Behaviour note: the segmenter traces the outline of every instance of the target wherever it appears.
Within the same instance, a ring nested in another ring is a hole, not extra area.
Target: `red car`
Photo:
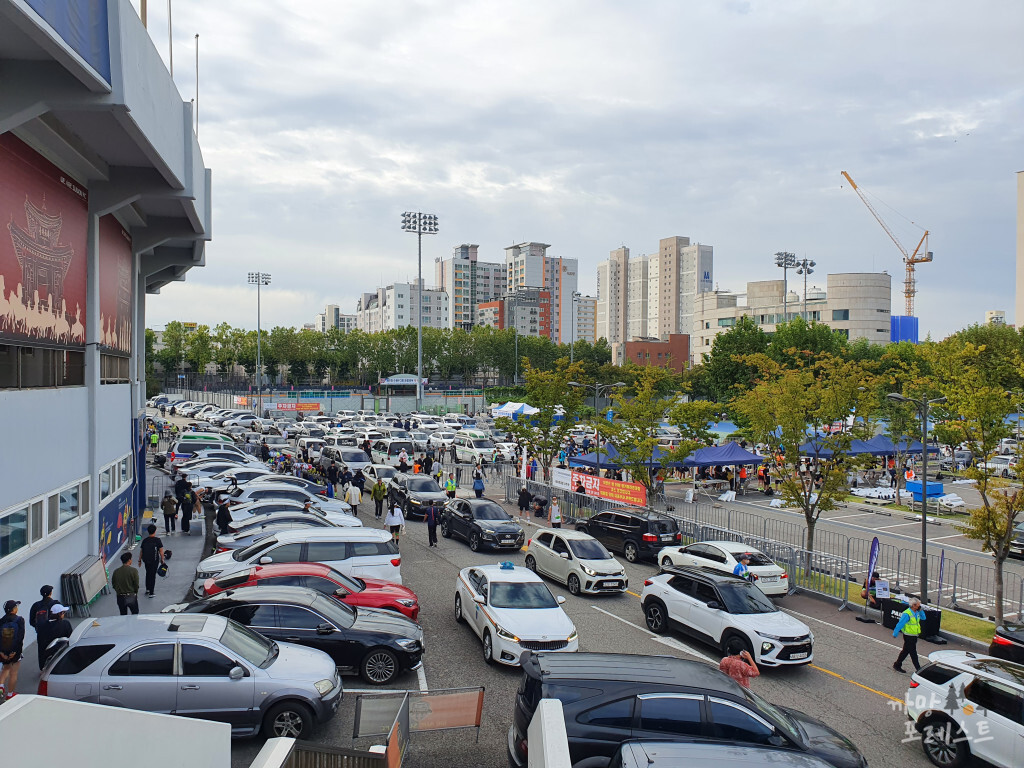
[[[328,566],[319,563],[299,562],[261,565],[203,582],[203,596],[207,597],[227,589],[256,586],[299,586],[313,589],[353,606],[394,610],[413,620],[418,618],[419,606],[416,594],[406,587],[382,580],[355,578],[344,575]]]

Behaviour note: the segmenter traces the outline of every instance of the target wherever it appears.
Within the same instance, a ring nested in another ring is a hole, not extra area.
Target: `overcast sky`
[[[147,300],[148,325],[159,328],[171,319],[255,327],[256,297],[245,276],[250,269],[271,272],[274,282],[262,295],[263,327],[304,324],[331,302],[352,313],[360,292],[416,275],[416,241],[398,228],[403,210],[437,213],[441,233],[424,239],[424,276],[433,285],[434,263],[461,243],[479,243],[481,259],[502,261],[507,244],[534,240],[551,244],[550,254],[580,259],[580,290],[596,295],[596,264],[622,244],[636,255],[656,251],[659,238],[680,234],[714,247],[714,280],[721,289],[742,290],[747,280],[781,278],[771,254],[785,249],[818,261],[815,283],[829,272],[886,270],[893,275],[893,313],[903,313],[901,254],[839,174],[844,169],[870,194],[909,250],[927,227],[935,260],[918,268],[920,331],[938,337],[983,318],[985,309],[1005,309],[1013,322],[1016,171],[1024,169],[1024,2],[976,0],[691,1],[601,0],[271,2],[260,0],[174,0],[175,77],[183,100],[195,95],[194,34],[200,34],[200,143],[213,176],[213,240],[207,246],[207,265]],[[167,60],[166,8],[150,0],[150,34]]]

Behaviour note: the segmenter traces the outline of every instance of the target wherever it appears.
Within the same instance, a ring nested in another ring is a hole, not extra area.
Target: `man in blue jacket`
[[[897,637],[902,630],[903,636],[903,647],[893,666],[894,670],[901,673],[906,673],[901,664],[909,656],[916,670],[920,670],[920,666],[917,651],[917,642],[922,630],[922,625],[925,619],[925,614],[921,607],[920,599],[912,598],[910,602],[910,607],[903,611],[893,633],[893,637]]]

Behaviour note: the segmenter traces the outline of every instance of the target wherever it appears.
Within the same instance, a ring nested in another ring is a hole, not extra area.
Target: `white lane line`
[[[953,538],[967,538],[962,534],[955,534],[946,536],[938,537],[933,537],[929,536],[927,540],[933,542]]]
[[[919,521],[917,522],[912,522],[901,524],[888,525],[888,526],[875,527],[873,530],[877,531],[881,531],[897,527],[914,526],[918,525]]]
[[[835,517],[821,518],[824,520],[830,520],[832,521],[846,519],[865,516],[872,516],[877,513],[871,512],[866,512],[864,513],[852,514],[848,515],[834,516]]]
[[[785,612],[799,617],[804,619],[808,619],[820,623],[841,631],[854,635],[858,637],[870,640],[890,648],[894,647],[893,645],[884,641],[831,623],[817,618],[794,611],[785,608]]]
[[[592,608],[608,616],[637,629],[646,634],[653,640],[679,651],[696,657],[711,663],[715,663],[714,660],[700,653],[689,648],[673,638],[660,637],[650,632],[647,628],[620,617],[612,613],[597,606],[592,606]]]
[[[420,691],[424,692],[428,691],[428,687],[427,682],[425,675],[424,666],[421,664],[416,670],[419,688]]]

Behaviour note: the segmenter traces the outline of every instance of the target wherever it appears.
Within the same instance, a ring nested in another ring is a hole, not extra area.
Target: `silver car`
[[[99,618],[81,623],[72,634],[66,646],[53,656],[42,672],[38,694],[73,700],[229,723],[234,737],[255,735],[261,730],[269,737],[308,738],[315,724],[328,721],[335,713],[344,693],[334,661],[321,651],[288,643],[276,643],[224,616],[157,614]]]

